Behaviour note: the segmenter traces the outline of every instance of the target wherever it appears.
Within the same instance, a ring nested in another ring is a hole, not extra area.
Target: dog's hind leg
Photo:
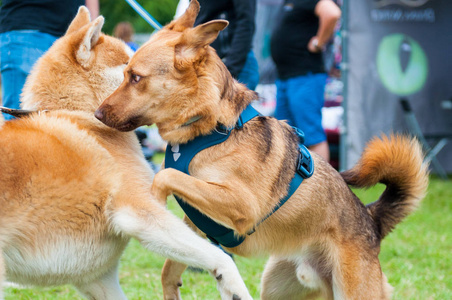
[[[135,197],[132,205],[126,205],[116,208],[112,216],[112,221],[117,231],[129,235],[138,239],[145,248],[176,261],[196,267],[202,268],[210,272],[217,279],[217,287],[221,295],[222,299],[243,299],[252,299],[232,259],[220,249],[198,235],[179,219],[155,201],[139,202]]]
[[[80,293],[88,299],[95,300],[126,300],[127,298],[120,287],[118,275],[118,265],[115,265],[110,271],[96,281],[91,282],[82,284],[76,284],[75,286]]]
[[[165,300],[181,300],[180,289],[179,289],[182,285],[182,281],[181,276],[188,265],[168,259],[166,259],[165,263],[162,270],[162,281],[163,295]]]
[[[337,247],[336,253],[337,257],[332,269],[332,284],[335,300],[377,300],[390,299],[390,289],[386,279],[381,269],[378,259],[378,251],[375,249],[366,249],[350,242],[344,243]]]
[[[299,266],[295,262],[284,259],[273,257],[270,258],[266,265],[262,278],[262,285],[261,300],[281,300],[285,299],[289,300],[302,299],[306,300],[311,299],[316,299],[320,294],[319,289],[313,289],[301,284],[299,278]]]

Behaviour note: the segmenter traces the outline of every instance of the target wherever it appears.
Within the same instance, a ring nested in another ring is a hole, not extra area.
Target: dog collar
[[[168,145],[165,154],[165,168],[173,168],[190,175],[189,172],[189,165],[194,156],[201,151],[212,146],[219,144],[227,140],[232,130],[240,130],[246,122],[260,115],[250,104],[241,114],[234,128],[227,128],[221,125],[216,127],[210,134],[196,137],[194,140],[184,144]],[[203,231],[212,242],[231,248],[239,245],[245,240],[245,236],[239,236],[231,229],[217,223],[195,208],[186,203],[179,197],[175,196],[176,200],[189,218],[201,231]],[[300,139],[300,148],[298,162],[297,171],[289,186],[289,190],[287,196],[280,200],[280,201],[269,214],[256,224],[255,228],[269,217],[283,205],[297,189],[303,180],[311,176],[314,170],[312,158],[306,147],[301,144],[304,142],[304,134],[296,128],[294,128]],[[254,228],[248,235],[252,234],[255,230]]]
[[[13,109],[1,106],[0,107],[0,112],[8,114],[13,116],[17,118],[20,118],[28,116],[31,114],[36,113],[40,114],[44,112],[47,112],[47,110],[40,111],[36,111],[19,109]]]

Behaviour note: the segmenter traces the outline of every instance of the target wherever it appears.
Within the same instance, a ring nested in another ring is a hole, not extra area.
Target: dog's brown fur
[[[263,274],[262,299],[308,299],[319,296],[329,299],[389,299],[391,289],[380,267],[378,257],[381,241],[403,217],[410,213],[424,195],[428,182],[427,166],[423,165],[423,153],[417,140],[399,136],[373,140],[367,147],[359,163],[342,176],[317,155],[313,154],[315,169],[314,175],[303,182],[293,196],[274,214],[259,225],[254,233],[246,237],[244,243],[227,251],[244,256],[267,254],[271,256]],[[125,80],[115,92],[105,100],[96,112],[96,116],[108,125],[126,131],[143,124],[157,124],[162,137],[171,144],[184,143],[199,135],[211,132],[219,123],[232,128],[241,112],[257,95],[234,80],[213,50],[209,45],[226,25],[225,21],[215,20],[192,29],[199,7],[196,1],[192,0],[186,13],[160,31],[138,50],[125,70]],[[263,219],[287,192],[288,185],[295,172],[298,141],[290,125],[270,117],[257,117],[245,124],[243,129],[233,130],[229,139],[225,142],[202,151],[195,156],[190,165],[190,176],[173,169],[165,169],[155,175],[151,193],[163,201],[172,193],[220,223],[232,228],[238,235],[245,235]],[[178,299],[178,283],[185,266],[168,260],[164,267],[162,279],[166,299]],[[347,183],[362,187],[372,186],[379,182],[386,184],[387,188],[378,201],[365,207],[351,191]]]
[[[90,23],[88,10],[82,7],[64,37],[58,40],[37,63],[26,83],[22,104],[25,109],[50,110],[32,116],[3,123],[0,129],[0,251],[0,285],[7,278],[11,281],[28,285],[49,285],[72,284],[89,299],[125,299],[118,280],[119,259],[130,238],[135,237],[149,250],[205,269],[217,277],[218,287],[223,299],[241,298],[251,299],[231,258],[191,230],[178,218],[174,216],[160,203],[151,197],[149,190],[154,175],[143,156],[134,132],[120,132],[106,126],[94,118],[94,111],[105,97],[114,91],[123,79],[123,70],[131,55],[124,43],[101,33],[103,22],[102,16]]]

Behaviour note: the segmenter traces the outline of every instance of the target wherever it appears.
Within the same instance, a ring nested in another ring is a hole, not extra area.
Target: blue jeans
[[[289,124],[298,128],[304,132],[305,136],[305,145],[308,147],[322,142],[326,140],[326,135],[322,125],[322,115],[321,110],[324,104],[324,91],[326,83],[327,75],[323,73],[319,74],[314,74],[310,73],[304,76],[299,76],[283,80],[277,80],[276,85],[277,89],[276,102],[275,117],[280,120],[287,120]]]
[[[256,87],[259,82],[259,78],[258,63],[253,51],[252,50],[248,53],[247,58],[245,64],[240,73],[238,76],[238,81],[247,85],[247,87],[251,90],[255,90]]]
[[[58,38],[48,34],[33,30],[8,31],[0,34],[0,67],[2,83],[2,105],[9,108],[19,108],[21,92],[26,79],[33,65],[53,43]],[[9,120],[14,117],[4,114],[5,119]]]

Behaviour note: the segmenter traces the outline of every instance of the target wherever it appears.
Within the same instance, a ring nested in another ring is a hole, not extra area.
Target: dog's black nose
[[[98,109],[94,112],[96,113],[94,114],[96,118],[102,121],[102,120],[104,116],[102,110]]]

